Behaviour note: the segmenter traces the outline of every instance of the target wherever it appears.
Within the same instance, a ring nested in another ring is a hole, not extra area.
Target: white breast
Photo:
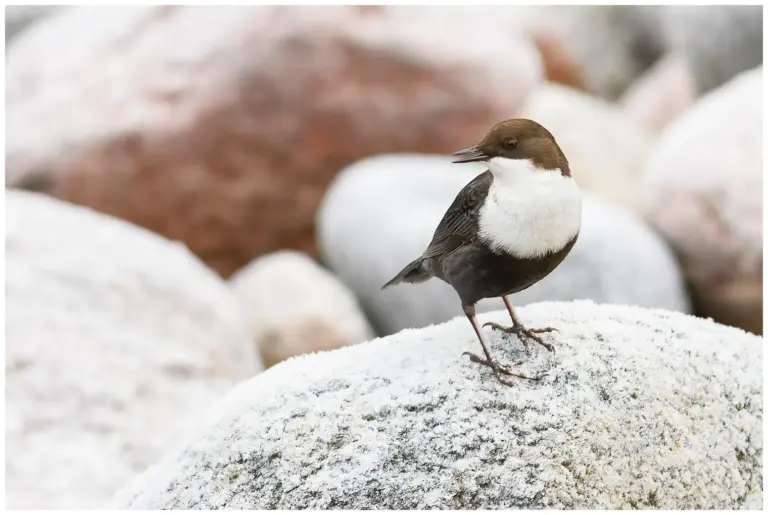
[[[479,224],[481,237],[494,251],[510,253],[522,258],[531,258],[562,249],[579,231],[581,223],[581,197],[578,186],[572,178],[563,176],[560,170],[545,171],[537,170],[531,161],[523,160],[512,160],[504,158],[494,158],[487,163],[495,178],[480,212]]]

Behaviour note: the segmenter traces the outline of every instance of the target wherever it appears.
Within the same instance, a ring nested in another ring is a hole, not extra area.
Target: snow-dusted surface
[[[262,369],[248,338],[245,321],[227,287],[183,247],[123,222],[40,195],[6,189],[6,369],[6,508],[97,508],[134,475],[156,461],[186,431],[195,426],[202,410],[237,383]]]
[[[321,255],[342,281],[354,291],[380,334],[390,334],[409,327],[418,327],[445,321],[462,313],[458,297],[450,286],[436,279],[417,285],[401,285],[381,291],[380,287],[425,250],[440,219],[461,188],[484,169],[483,165],[450,163],[450,158],[441,156],[389,155],[365,159],[349,167],[338,176],[324,200],[318,215],[318,235]],[[582,229],[579,239],[568,257],[551,275],[529,289],[511,297],[516,304],[547,300],[571,300],[585,298],[599,301],[687,311],[689,307],[678,266],[666,245],[641,221],[593,197],[586,196],[583,203]],[[501,299],[483,300],[477,305],[480,311],[504,308]]]
[[[631,209],[635,208],[636,179],[654,142],[652,134],[622,111],[620,107],[565,86],[549,83],[538,86],[528,97],[516,116],[533,119],[548,128],[567,157],[573,176],[582,187],[618,205]]]
[[[488,369],[469,362],[461,353],[480,347],[469,323],[463,316],[443,325],[410,331],[340,350],[289,360],[236,387],[211,411],[208,425],[117,494],[111,506],[143,509],[204,508],[379,508],[402,509],[425,508],[727,508],[762,507],[762,338],[704,320],[665,311],[579,302],[535,304],[520,310],[522,320],[532,326],[552,325],[559,329],[556,356],[537,348],[522,369],[549,373],[539,382],[521,382],[512,388],[498,383]],[[519,341],[492,336],[493,352],[506,363],[525,356]],[[504,311],[481,316],[481,321],[508,322]]]
[[[762,66],[740,75],[728,83],[706,95],[665,130],[646,167],[641,190],[644,210],[648,218],[660,231],[680,256],[685,273],[700,301],[703,312],[726,323],[739,325],[753,331],[762,331],[763,222],[762,207],[763,165]]]
[[[281,251],[257,259],[232,276],[230,284],[250,325],[251,336],[259,350],[264,364],[270,366],[291,357],[306,353],[332,349],[369,340],[374,335],[353,293],[334,276],[308,256],[299,252]]]

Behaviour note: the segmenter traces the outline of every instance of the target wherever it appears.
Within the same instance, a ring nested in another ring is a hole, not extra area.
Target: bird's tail
[[[402,282],[411,283],[419,283],[430,279],[431,275],[424,267],[422,258],[418,258],[409,264],[399,273],[382,287],[383,290],[388,287]]]

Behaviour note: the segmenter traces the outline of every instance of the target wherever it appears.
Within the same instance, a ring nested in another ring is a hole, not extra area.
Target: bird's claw
[[[530,329],[525,328],[522,324],[516,324],[507,328],[495,322],[488,322],[482,325],[484,327],[488,326],[492,328],[508,334],[515,334],[521,339],[524,345],[526,352],[529,352],[529,344],[527,339],[533,340],[541,345],[551,352],[555,353],[555,346],[545,342],[538,334],[552,332],[559,332],[556,328],[550,327]]]
[[[466,355],[470,357],[470,361],[491,367],[498,381],[508,386],[513,386],[514,384],[503,378],[502,375],[505,375],[533,381],[539,381],[545,376],[531,377],[520,374],[511,370],[507,366],[501,365],[497,360],[490,361],[487,359],[469,352],[463,352],[462,356]],[[514,365],[520,365],[523,362],[519,362]]]

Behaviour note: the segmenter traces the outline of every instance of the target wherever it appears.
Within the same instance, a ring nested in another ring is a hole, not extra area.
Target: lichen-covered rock
[[[223,399],[200,431],[116,495],[112,507],[144,509],[237,508],[260,509],[382,509],[609,508],[719,509],[762,508],[762,338],[709,321],[666,311],[578,302],[533,304],[520,310],[521,319],[531,326],[555,325],[557,354],[538,348],[527,358],[519,341],[492,334],[492,352],[505,363],[526,358],[523,371],[548,373],[540,382],[522,381],[510,388],[497,382],[488,369],[468,361],[461,352],[480,350],[476,336],[464,316],[437,327],[408,331],[353,347],[290,360],[238,386]],[[481,316],[481,321],[509,322],[504,311]]]
[[[762,67],[743,74],[703,97],[690,109],[665,130],[647,165],[641,188],[643,207],[647,217],[676,251],[686,278],[690,283],[699,312],[726,324],[738,326],[757,333],[762,332],[763,290],[763,235],[762,194],[763,166]]]
[[[633,211],[636,207],[636,183],[645,161],[656,139],[653,134],[626,114],[620,107],[563,85],[545,83],[537,87],[527,98],[522,108],[517,112],[517,116],[532,119],[544,125],[553,135],[567,157],[572,172],[581,187],[617,205]]]
[[[366,156],[386,152],[450,152],[486,131],[502,113],[513,112],[542,76],[542,64],[533,42],[518,31],[482,26],[473,31],[457,17],[413,17],[404,10],[372,6],[247,6],[235,7],[138,6],[121,8],[75,7],[50,16],[19,37],[8,53],[6,71],[6,184],[41,191],[136,223],[183,243],[225,277],[264,253],[287,248],[313,252],[315,211],[331,179],[343,166]]]
[[[416,285],[402,285],[382,291],[381,287],[409,262],[425,250],[440,219],[461,188],[484,169],[483,165],[451,164],[450,158],[441,156],[389,155],[362,160],[341,172],[327,194],[318,216],[318,234],[323,259],[342,281],[354,291],[380,334],[390,334],[409,327],[420,327],[445,321],[462,313],[458,297],[450,286],[437,279]],[[582,229],[578,241],[565,261],[549,276],[530,288],[511,297],[513,303],[522,304],[535,301],[589,299],[596,301],[688,311],[689,307],[681,272],[666,244],[639,219],[591,196],[585,196],[583,204]],[[504,309],[501,299],[487,299],[478,304],[478,311]]]
[[[251,336],[261,355],[263,363],[268,367],[291,357],[307,353],[328,350],[362,342],[371,339],[374,335],[353,293],[332,274],[306,255],[296,252],[282,251],[259,258],[230,277],[231,286],[250,325]]]
[[[627,115],[649,131],[656,133],[662,130],[689,107],[693,104],[697,96],[696,87],[687,62],[682,56],[671,53],[656,63],[626,91],[619,101]]]
[[[199,412],[238,382],[262,369],[248,338],[246,325],[229,290],[213,272],[205,268],[186,248],[116,219],[37,194],[6,190],[5,433],[6,508],[98,508],[127,480],[158,459],[185,432],[196,425]]]

